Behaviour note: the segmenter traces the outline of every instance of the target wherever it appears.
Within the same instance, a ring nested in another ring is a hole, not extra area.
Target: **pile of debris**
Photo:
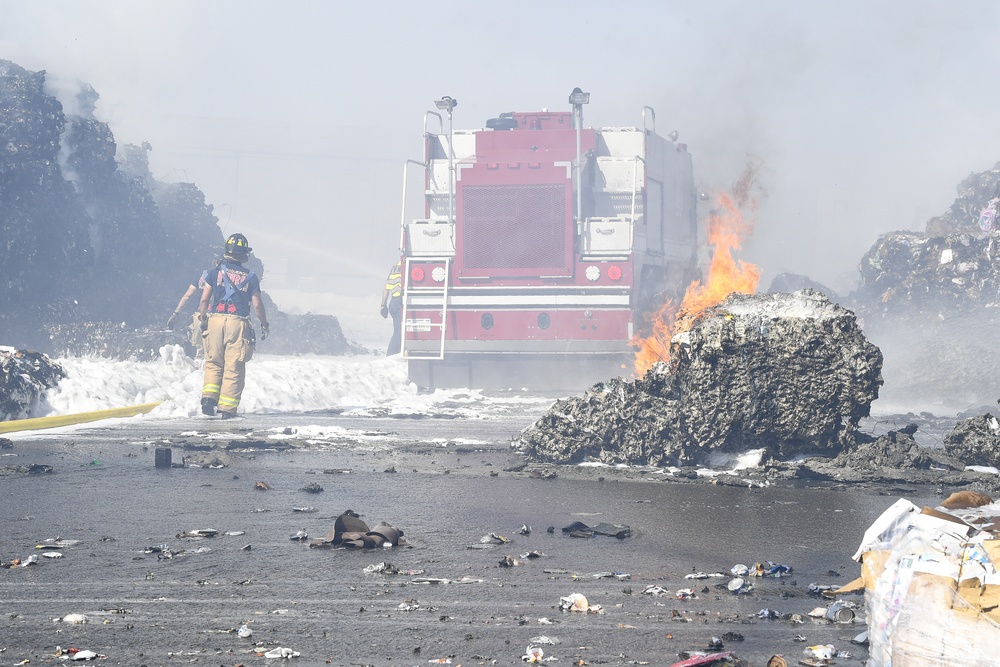
[[[955,457],[968,466],[980,466],[996,468],[1000,468],[1000,421],[990,413],[970,418],[958,422],[954,428],[944,439],[944,449],[950,455]]]
[[[513,445],[532,459],[556,462],[577,462],[594,458],[608,464],[689,465],[714,452],[741,452],[760,448],[773,456],[787,458],[804,452],[837,454],[853,442],[859,420],[868,415],[881,383],[882,353],[864,337],[853,313],[835,304],[819,292],[804,290],[791,294],[731,295],[725,302],[706,311],[688,331],[673,337],[669,365],[660,363],[635,382],[618,379],[596,385],[581,396],[557,401],[545,415],[524,431]]]
[[[17,349],[0,345],[0,421],[4,421],[31,417],[44,391],[57,385],[60,379],[67,377],[64,369],[39,352]]]
[[[981,229],[980,224],[981,215],[993,198],[1000,196],[1000,161],[992,169],[977,173],[972,173],[956,187],[958,196],[947,212],[930,220],[926,225],[927,236],[945,236],[956,232],[981,231],[992,231],[988,229]]]
[[[960,232],[938,237],[930,237],[914,232],[894,232],[881,236],[864,256],[860,265],[861,283],[857,296],[866,313],[876,314],[917,313],[933,316],[956,307],[995,307],[1000,293],[1000,270],[995,259],[1000,252],[1000,234]]]

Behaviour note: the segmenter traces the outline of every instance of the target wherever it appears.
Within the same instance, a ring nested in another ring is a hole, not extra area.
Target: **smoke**
[[[422,116],[445,92],[459,99],[454,128],[476,128],[502,111],[568,110],[567,95],[576,85],[591,93],[584,124],[595,126],[639,125],[644,104],[653,107],[659,134],[676,129],[694,157],[698,187],[714,195],[734,181],[750,154],[762,160],[761,181],[769,193],[741,258],[763,268],[762,288],[781,272],[803,273],[844,293],[855,284],[859,259],[881,232],[919,228],[950,205],[958,181],[997,162],[1000,129],[994,121],[1000,90],[992,83],[1000,49],[993,33],[1000,17],[1000,4],[984,0],[950,3],[926,0],[811,2],[719,0],[659,3],[625,0],[612,10],[598,0],[582,0],[571,8],[544,2],[527,17],[454,0],[440,2],[433,13],[414,3],[276,3],[263,0],[157,3],[102,0],[84,3],[3,2],[0,53],[30,69],[48,69],[48,76],[89,82],[101,94],[94,115],[110,124],[120,144],[150,142],[152,174],[194,181],[214,204],[230,203],[230,229],[271,234],[261,258],[294,261],[300,276],[331,271],[326,257],[301,252],[292,241],[333,249],[371,271],[344,270],[334,289],[377,299],[379,282],[397,249],[403,162],[422,155]],[[424,47],[432,36],[442,46],[431,54]]]

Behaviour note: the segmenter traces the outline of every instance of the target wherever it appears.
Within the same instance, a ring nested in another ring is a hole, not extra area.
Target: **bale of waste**
[[[55,387],[66,374],[63,368],[43,354],[32,350],[20,350],[5,346],[0,346],[0,421],[31,417],[39,402],[44,391]]]
[[[1000,537],[991,523],[983,524],[1000,510],[996,504],[965,510],[920,508],[902,498],[880,516],[867,531],[854,558],[862,562],[862,581],[865,591],[869,646],[868,667],[952,665],[1000,666],[1000,612]]]
[[[617,379],[597,384],[580,396],[557,401],[549,411],[520,435],[514,446],[533,459],[569,463],[595,458],[609,464],[688,465],[713,451],[738,452],[760,448],[775,456],[786,457],[803,452],[837,453],[852,441],[859,420],[869,414],[871,402],[877,398],[881,379],[882,353],[864,337],[853,313],[813,290],[802,290],[791,294],[735,295],[704,313],[689,330],[672,338],[669,364],[659,363],[636,382]]]
[[[929,220],[926,226],[926,233],[931,236],[941,236],[960,231],[992,231],[987,223],[980,226],[982,213],[992,200],[998,196],[998,184],[1000,184],[1000,161],[990,169],[976,173],[971,173],[956,186],[956,199],[946,212]],[[996,222],[991,228],[996,229]]]
[[[990,413],[962,420],[956,423],[952,431],[944,437],[944,449],[949,455],[958,459],[967,465],[987,466],[1000,468],[1000,421]]]
[[[882,235],[863,257],[859,265],[860,285],[850,298],[868,336],[885,354],[883,403],[890,402],[909,410],[918,404],[932,411],[961,409],[993,402],[1000,391],[1000,378],[983,370],[1000,366],[1000,353],[993,341],[1000,322],[1000,262],[996,261],[1000,248],[1000,219],[982,219],[989,207],[1000,208],[1000,162],[991,170],[970,176],[958,185],[958,197],[947,212],[928,221],[925,231],[898,231]]]

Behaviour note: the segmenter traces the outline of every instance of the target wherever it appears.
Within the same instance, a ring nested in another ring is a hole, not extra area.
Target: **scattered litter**
[[[571,537],[581,537],[585,538],[592,537],[596,535],[609,536],[621,539],[631,537],[631,528],[627,525],[614,525],[603,522],[597,525],[592,527],[579,521],[575,521],[568,526],[562,528],[562,532],[567,534]]]
[[[309,493],[320,493],[324,491],[323,487],[316,483],[311,483],[299,489],[301,491]]]
[[[72,649],[68,649],[69,653],[69,659],[75,661],[90,660],[108,657],[89,650],[79,650],[71,648]]]
[[[532,646],[528,646],[525,655],[522,656],[522,661],[529,663],[537,663],[549,660],[543,657],[545,653],[541,647]]]
[[[194,530],[179,533],[175,536],[179,539],[185,539],[189,538],[192,539],[209,538],[217,536],[220,531],[213,529],[196,529]]]
[[[292,510],[293,512],[308,513],[315,513],[318,511],[315,507],[305,506],[303,507],[293,507]]]
[[[679,600],[697,599],[698,597],[693,589],[688,588],[686,589],[680,589],[675,593],[675,597]]]
[[[65,539],[58,537],[44,540],[42,544],[36,545],[36,549],[60,549],[75,546],[79,544],[81,540],[73,539]]]
[[[749,573],[749,567],[743,564],[737,564],[731,568],[730,572],[737,577],[746,577]]]
[[[371,529],[354,510],[347,510],[335,519],[334,525],[324,538],[313,539],[308,546],[319,548],[341,547],[350,548],[370,548],[404,546],[403,531],[381,520]]]
[[[721,667],[743,667],[746,663],[735,657],[732,651],[724,652],[709,653],[701,651],[685,651],[678,654],[682,659],[680,662],[673,663],[670,667],[706,667],[719,665]]]
[[[737,577],[729,581],[727,585],[728,590],[733,593],[738,595],[747,594],[753,591],[754,586],[743,578]]]
[[[558,638],[545,636],[537,636],[530,639],[529,641],[531,645],[558,645],[562,642]]]
[[[290,535],[290,539],[294,541],[304,541],[308,539],[308,533],[303,529],[299,529],[295,534]]]
[[[496,533],[491,533],[480,538],[480,544],[505,544],[511,541],[510,540]]]
[[[792,567],[787,565],[777,564],[770,561],[760,563],[756,563],[754,569],[750,572],[750,576],[765,577],[778,577],[787,576],[792,573]]]
[[[47,551],[42,553],[42,557],[50,559],[58,559],[63,557],[63,553],[56,551]]]
[[[604,613],[603,608],[599,605],[590,605],[586,597],[579,593],[574,593],[568,596],[560,598],[559,605],[560,609],[564,611],[600,614]]]
[[[387,562],[381,562],[381,563],[369,565],[364,568],[364,572],[367,574],[379,574],[394,575],[398,574],[409,575],[417,575],[421,574],[425,571],[421,569],[413,569],[401,570],[398,568]]]
[[[838,654],[833,644],[828,644],[826,645],[817,645],[808,647],[804,650],[804,654],[814,657],[821,660],[831,660]]]
[[[76,624],[84,624],[89,622],[88,618],[85,614],[79,613],[72,613],[65,616],[60,620],[65,623]]]
[[[409,582],[412,584],[460,584],[483,583],[482,579],[465,576],[455,580],[443,578],[416,577]]]
[[[503,568],[520,566],[524,564],[524,561],[509,555],[502,557],[499,563],[499,567]]]
[[[520,528],[518,532],[522,535],[526,536],[531,534],[530,533],[532,532],[532,528],[528,525],[527,524],[523,524]]]
[[[701,580],[711,578],[721,578],[727,576],[721,573],[712,573],[697,572],[688,574],[683,578],[690,580]]]
[[[272,488],[266,483],[262,481],[257,481],[254,485],[254,489],[260,491],[267,491]]]
[[[829,591],[836,590],[840,586],[832,585],[823,585],[812,583],[808,585],[807,589],[810,594],[821,595]]]
[[[241,638],[247,638],[251,637],[253,633],[247,624],[243,624],[237,631],[237,635]]]
[[[300,653],[289,648],[283,647],[277,647],[264,653],[262,657],[269,658],[286,658],[299,657]]]
[[[240,536],[245,535],[245,531],[237,530],[239,531],[227,531],[223,534],[226,536]]]
[[[846,624],[853,623],[855,618],[855,613],[851,607],[845,602],[841,601],[836,601],[827,608],[825,616],[827,619],[840,624]]]

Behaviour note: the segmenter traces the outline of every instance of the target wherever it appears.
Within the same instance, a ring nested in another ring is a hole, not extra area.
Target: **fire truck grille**
[[[565,204],[566,190],[564,184],[548,185],[487,185],[465,186],[462,191],[465,230],[463,260],[465,267],[475,269],[512,268],[565,268],[567,264],[566,239],[567,212]]]

